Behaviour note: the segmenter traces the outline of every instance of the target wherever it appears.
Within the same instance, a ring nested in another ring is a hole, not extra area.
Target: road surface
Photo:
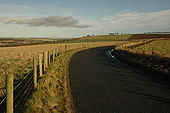
[[[82,51],[79,52],[74,55],[70,63],[69,74],[70,72],[70,81],[75,108],[77,113],[170,113],[170,88],[169,84],[155,77],[149,73],[123,63],[115,59],[110,57],[107,53],[107,51],[114,47],[101,47],[99,48],[95,48]]]

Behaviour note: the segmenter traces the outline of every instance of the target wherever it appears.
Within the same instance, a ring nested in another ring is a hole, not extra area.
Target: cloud
[[[130,11],[103,18],[97,20],[93,19],[76,16],[76,18],[79,20],[75,20],[72,16],[68,17],[60,16],[56,16],[37,18],[30,18],[18,16],[14,17],[15,16],[3,16],[5,17],[0,16],[0,25],[1,23],[0,31],[0,35],[3,36],[14,36],[18,37],[22,36],[22,37],[26,36],[30,37],[56,37],[54,36],[61,37],[77,37],[89,34],[107,34],[111,32],[118,32],[137,33],[141,33],[151,31],[170,31],[170,10],[161,10],[163,11],[151,12],[130,12]],[[25,27],[27,26],[55,26],[57,27]],[[67,29],[71,27],[74,27],[70,29]],[[79,29],[81,28],[87,28],[85,29]],[[4,24],[7,23],[9,24]]]
[[[111,25],[116,28],[118,29],[122,29],[127,28],[132,30],[135,29],[135,30],[139,28],[152,29],[155,27],[160,28],[164,28],[170,26],[170,21],[169,23],[170,17],[170,10],[162,10],[164,11],[152,12],[148,12],[142,13],[134,12],[118,14],[113,16],[107,17],[101,19],[101,24],[107,24]]]
[[[27,25],[33,27],[46,26],[46,27],[50,26],[61,27],[59,28],[64,27],[68,27],[83,28],[91,27],[88,25],[80,25],[78,20],[73,19],[72,17],[68,17],[54,16],[50,16],[46,17],[36,18],[31,18],[21,17],[8,20],[8,22],[6,23],[11,24],[22,24]]]

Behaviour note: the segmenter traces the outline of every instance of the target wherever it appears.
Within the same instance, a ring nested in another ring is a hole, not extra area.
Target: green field
[[[132,36],[130,35],[100,35],[98,36],[89,36],[83,37],[79,39],[70,41],[66,41],[69,42],[90,42],[105,41],[123,41],[127,40]]]

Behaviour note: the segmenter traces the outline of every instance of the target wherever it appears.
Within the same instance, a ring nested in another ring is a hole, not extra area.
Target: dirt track
[[[86,50],[76,53],[70,63],[70,70],[69,68],[71,86],[74,103],[77,113],[170,113],[170,86],[165,82],[155,78],[151,74],[135,68],[127,65],[114,59],[110,57],[106,54],[107,50],[111,49],[113,47],[103,47],[101,48],[97,48]]]

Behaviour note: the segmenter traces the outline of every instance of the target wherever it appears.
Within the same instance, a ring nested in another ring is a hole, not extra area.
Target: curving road
[[[170,89],[169,82],[156,77],[156,75],[151,75],[151,73],[148,73],[136,68],[130,66],[110,57],[107,53],[107,51],[114,47],[102,47],[98,48],[90,49],[82,51],[75,54],[72,59],[70,63],[69,74],[70,72],[70,81],[75,108],[77,113],[170,113]]]

